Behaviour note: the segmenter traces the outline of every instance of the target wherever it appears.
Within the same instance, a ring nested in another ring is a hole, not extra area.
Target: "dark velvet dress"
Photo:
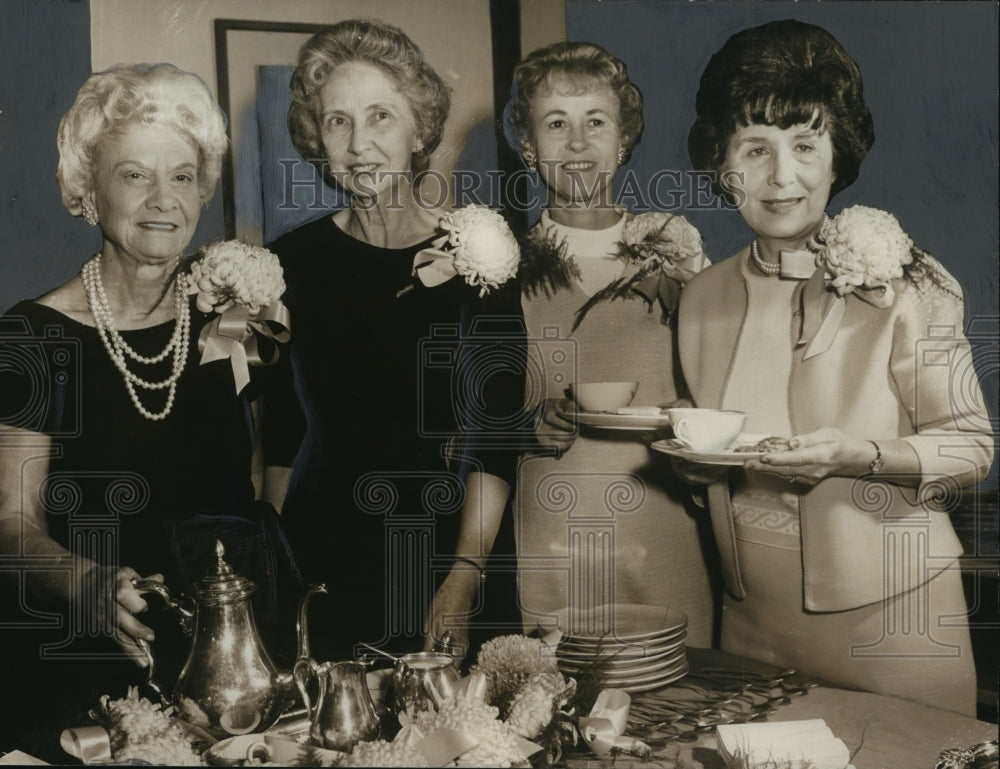
[[[354,645],[362,641],[398,654],[419,649],[434,588],[452,566],[466,474],[479,469],[513,482],[516,446],[523,431],[523,322],[514,281],[482,297],[459,276],[431,289],[412,278],[414,256],[427,242],[400,249],[377,248],[346,235],[327,215],[284,236],[268,247],[281,257],[288,289],[285,300],[295,320],[291,355],[296,391],[307,423],[282,518],[305,579],[327,582],[331,598],[314,601],[311,611],[315,657],[345,659],[365,650]],[[497,633],[503,622],[516,622],[510,515],[505,514],[487,585],[489,594],[470,619],[487,633]],[[300,428],[298,412],[269,408],[264,422],[267,444],[287,444]],[[293,398],[267,400],[291,406]]]
[[[257,582],[256,615],[264,635],[287,650],[294,635],[294,610],[286,608],[299,587],[273,508],[255,501],[251,473],[255,429],[251,407],[263,380],[276,373],[263,366],[251,369],[252,383],[238,396],[228,359],[199,366],[198,334],[211,317],[192,307],[190,348],[171,413],[162,421],[150,421],[137,412],[95,328],[80,323],[55,310],[32,301],[22,301],[0,319],[0,425],[48,435],[51,441],[47,487],[42,500],[51,537],[68,549],[108,567],[130,566],[145,577],[159,572],[174,592],[188,592],[213,562],[215,539],[222,539],[232,566]],[[93,615],[80,606],[50,606],[37,597],[19,595],[21,572],[47,568],[42,559],[5,559],[2,603],[5,683],[25,695],[30,728],[62,728],[68,713],[95,703],[96,695],[124,696],[126,685],[143,683],[145,676],[88,618]],[[177,632],[177,618],[161,610],[162,602],[151,596],[151,610],[140,619],[155,629],[159,680],[169,694],[190,643]],[[172,322],[121,334],[139,354],[151,355],[163,349],[175,328]],[[132,371],[149,380],[162,380],[170,371],[172,356],[149,367],[130,362]],[[166,403],[166,391],[139,391],[140,402],[156,413]]]

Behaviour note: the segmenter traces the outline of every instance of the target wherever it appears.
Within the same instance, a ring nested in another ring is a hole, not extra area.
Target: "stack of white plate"
[[[607,604],[586,611],[562,609],[558,613],[562,636],[556,651],[560,669],[569,676],[585,671],[596,662],[603,663],[602,677],[606,688],[620,689],[629,692],[640,692],[658,688],[677,680],[688,672],[685,648],[687,617],[682,612],[658,606],[634,604]]]

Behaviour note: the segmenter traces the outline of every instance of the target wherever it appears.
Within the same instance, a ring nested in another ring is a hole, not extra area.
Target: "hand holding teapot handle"
[[[183,633],[187,636],[191,635],[192,629],[192,624],[195,613],[191,605],[191,600],[184,596],[181,600],[177,600],[163,582],[160,574],[149,578],[139,579],[137,575],[129,580],[134,592],[143,599],[149,594],[153,593],[159,595],[163,600],[166,608],[177,611],[180,616],[180,622]],[[153,639],[151,630],[148,638],[140,637],[136,639],[136,644],[144,655],[148,674],[147,682],[152,684],[155,672],[155,661],[149,642]],[[143,600],[143,610],[147,603]]]
[[[138,575],[132,568],[124,567],[119,569],[110,579],[114,603],[104,610],[113,623],[115,641],[138,666],[148,666],[149,660],[144,648],[155,636],[153,631],[135,617],[147,609],[147,605],[141,593],[134,588]],[[163,579],[158,574],[148,581]]]

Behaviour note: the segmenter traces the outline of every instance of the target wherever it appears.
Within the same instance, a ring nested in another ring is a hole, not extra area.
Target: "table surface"
[[[944,748],[962,748],[997,738],[997,725],[924,705],[888,696],[817,685],[802,696],[793,696],[788,704],[778,706],[766,720],[773,722],[823,719],[834,734],[846,743],[854,769],[931,769]],[[583,749],[563,756],[563,762],[571,769],[660,767],[664,769],[726,769],[718,755],[715,733],[703,732],[695,743],[671,742],[655,749],[652,756],[645,759],[618,753],[603,757],[596,756]],[[692,675],[713,668],[772,676],[778,668],[715,650],[687,649]],[[643,697],[665,692],[685,692],[684,685],[693,681],[703,685],[704,681],[690,676],[657,692],[633,695],[633,702],[641,703]]]
[[[854,769],[921,769],[934,767],[942,750],[969,746],[997,738],[997,725],[898,698],[819,685],[778,708],[767,720],[771,722],[823,719],[835,735],[847,745]],[[572,769],[588,769],[592,767],[652,766],[667,769],[724,769],[724,764],[718,756],[715,733],[703,733],[695,743],[671,743],[655,750],[652,757],[642,760],[619,754],[614,759],[574,754],[567,762]],[[711,667],[774,674],[776,668],[743,659],[717,650],[688,649],[692,672]],[[640,702],[642,695],[637,693],[633,698]]]

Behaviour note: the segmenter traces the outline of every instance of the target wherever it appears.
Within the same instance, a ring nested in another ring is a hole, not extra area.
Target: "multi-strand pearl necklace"
[[[770,276],[779,275],[781,268],[781,264],[769,262],[760,257],[758,244],[756,238],[751,244],[751,257],[758,268],[766,275]]]
[[[99,253],[83,265],[81,276],[90,310],[102,342],[112,361],[123,376],[127,390],[133,403],[140,414],[146,418],[155,421],[164,420],[171,410],[175,399],[177,382],[186,363],[190,334],[190,308],[182,279],[176,278],[174,286],[175,328],[165,348],[155,356],[143,356],[136,352],[123,338],[117,328],[106,294],[101,275],[101,254]],[[146,365],[156,364],[166,359],[173,350],[173,361],[171,374],[164,380],[156,382],[144,380],[128,369],[127,358]],[[147,410],[140,401],[135,386],[150,390],[168,389],[167,401],[163,410],[157,413]]]

